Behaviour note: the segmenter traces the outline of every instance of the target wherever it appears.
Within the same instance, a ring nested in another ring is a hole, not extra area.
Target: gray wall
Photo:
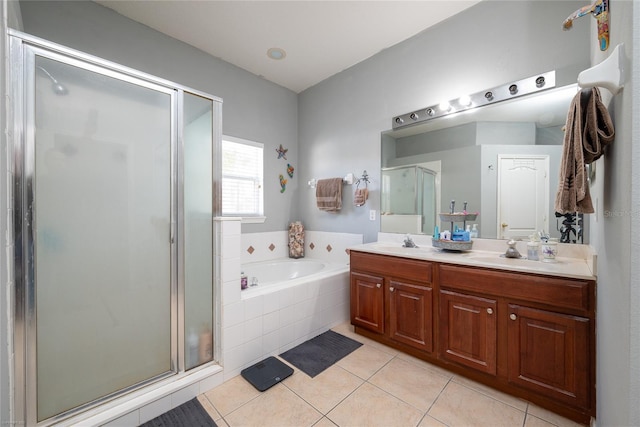
[[[315,207],[314,192],[302,185],[299,191],[300,213],[310,229],[362,233],[366,242],[376,240],[380,221],[369,221],[369,209],[379,210],[380,166],[380,132],[391,128],[392,116],[435,104],[463,93],[473,93],[541,72],[557,69],[557,86],[575,83],[578,72],[589,66],[589,30],[587,25],[575,25],[571,31],[565,32],[560,28],[563,19],[583,4],[575,1],[485,1],[414,37],[382,52],[310,88],[299,95],[299,135],[300,183],[309,179],[344,175],[349,172],[359,174],[366,168],[372,179],[369,202],[363,207],[353,207],[350,187],[344,199],[343,210],[339,215],[322,212]]]
[[[287,161],[277,158],[276,148],[281,144],[288,149],[287,159],[298,171],[297,116],[297,96],[294,92],[279,86],[120,15],[109,9],[89,1],[22,1],[21,6],[25,32],[157,76],[200,90],[219,97],[223,98],[223,134],[264,143],[265,175],[264,195],[266,224],[244,224],[241,231],[246,232],[284,230],[290,220],[300,219],[294,197],[299,181],[298,174],[288,181],[286,192],[280,193],[278,174],[286,174]]]
[[[396,147],[396,157],[403,157],[433,152],[462,148],[477,145],[476,141],[478,126],[478,122],[474,122],[452,127],[427,132],[405,137],[397,138]]]
[[[640,137],[638,123],[640,108],[638,101],[640,94],[638,41],[640,37],[640,2],[612,0],[610,7],[611,11],[610,34],[611,48],[605,52],[598,50],[595,23],[591,23],[592,63],[597,64],[607,57],[618,43],[625,43],[626,57],[631,60],[624,89],[612,99],[609,107],[615,126],[616,134],[615,141],[608,148],[605,155],[596,163],[596,178],[590,191],[597,213],[590,216],[591,241],[598,254],[597,335],[597,398],[598,426],[640,426],[640,329],[640,248],[637,236],[640,231]],[[602,94],[605,99],[611,99],[610,93],[603,88]]]

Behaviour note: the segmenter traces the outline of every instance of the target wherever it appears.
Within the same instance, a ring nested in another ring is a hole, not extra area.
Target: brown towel
[[[576,212],[581,213],[594,213],[584,164],[590,163],[600,157],[603,153],[604,146],[612,142],[614,133],[611,119],[606,108],[601,102],[599,90],[595,88],[579,92],[572,101],[567,117],[560,170],[559,185],[555,201],[555,211],[563,214]]]
[[[597,88],[593,88],[591,97],[589,97],[584,126],[583,142],[582,142],[584,153],[584,160],[585,164],[589,164],[601,157],[603,155],[605,146],[613,142],[615,133],[612,120],[606,107],[602,102],[600,93]]]
[[[331,178],[327,179],[321,179],[316,182],[316,197],[317,207],[321,210],[331,212],[336,212],[340,210],[342,205],[342,178]]]
[[[363,189],[357,188],[354,194],[354,202],[355,206],[359,207],[365,205],[366,201],[368,197],[368,189],[366,188],[361,188]]]

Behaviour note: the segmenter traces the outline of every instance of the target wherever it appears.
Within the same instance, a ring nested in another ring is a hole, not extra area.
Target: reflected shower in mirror
[[[381,232],[432,234],[435,224],[442,230],[449,228],[451,224],[441,224],[437,214],[454,199],[459,211],[467,201],[467,211],[479,213],[477,221],[480,238],[525,239],[535,230],[543,230],[560,239],[570,233],[572,242],[582,243],[578,237],[580,233],[584,243],[589,242],[580,217],[570,222],[564,217],[557,218],[553,209],[564,135],[563,129],[569,104],[579,89],[576,84],[547,90],[515,99],[481,107],[382,133]],[[432,171],[434,200],[432,205],[426,204],[422,186],[415,177],[422,170]],[[395,206],[400,194],[404,196],[401,206]]]
[[[440,162],[430,162],[417,165],[409,165],[382,169],[382,186],[381,213],[382,229],[387,232],[394,232],[420,234],[431,232],[436,224],[436,217],[438,210],[437,202],[439,194],[439,180]]]

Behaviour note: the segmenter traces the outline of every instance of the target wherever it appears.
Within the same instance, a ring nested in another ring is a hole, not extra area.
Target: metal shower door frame
[[[182,103],[185,92],[211,99],[214,106],[213,143],[214,216],[219,215],[220,195],[214,183],[219,183],[219,142],[221,137],[220,98],[162,79],[10,29],[9,33],[10,45],[13,116],[11,124],[13,143],[9,148],[12,159],[9,177],[9,198],[13,208],[11,228],[15,246],[12,276],[14,285],[12,323],[13,321],[14,420],[17,424],[46,426],[74,416],[130,392],[184,372],[184,308],[179,304],[184,304],[184,212],[180,202],[184,194],[183,177]],[[171,136],[170,183],[170,234],[169,239],[171,259],[170,346],[170,371],[82,405],[38,423],[36,397],[37,386],[36,372],[35,249],[34,199],[35,149],[35,59],[37,55],[170,95]],[[213,301],[214,317],[219,315],[219,301]],[[219,336],[217,328],[214,332],[214,344]],[[214,361],[219,359],[219,354],[214,354]]]

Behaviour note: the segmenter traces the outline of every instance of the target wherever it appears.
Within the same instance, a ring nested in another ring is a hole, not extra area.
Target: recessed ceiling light
[[[279,48],[269,48],[267,52],[267,56],[272,59],[276,60],[280,60],[285,58],[286,57],[286,53],[283,49]]]

